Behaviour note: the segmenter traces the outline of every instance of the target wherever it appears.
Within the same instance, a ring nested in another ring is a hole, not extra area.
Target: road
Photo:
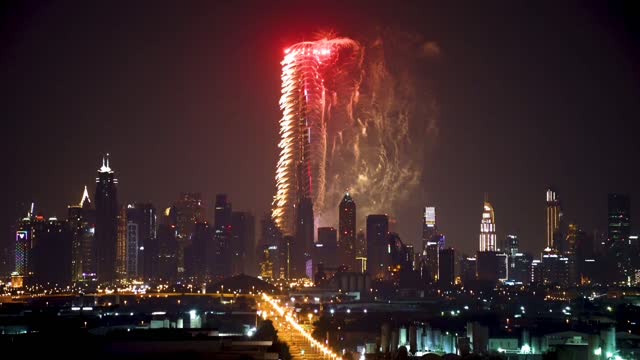
[[[266,301],[262,301],[260,307],[263,312],[263,318],[268,318],[272,320],[275,328],[278,332],[278,338],[287,343],[290,347],[290,353],[294,359],[305,359],[312,360],[316,359],[335,360],[339,360],[340,357],[319,341],[311,338],[313,327],[309,325],[298,324],[292,317],[288,316],[288,309],[282,308],[268,297]]]

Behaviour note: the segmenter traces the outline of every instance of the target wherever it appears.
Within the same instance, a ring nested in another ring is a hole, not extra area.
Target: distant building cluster
[[[93,203],[86,186],[80,202],[69,206],[67,219],[49,218],[34,212],[33,204],[25,217],[16,223],[13,278],[22,284],[37,284],[41,286],[64,286],[72,283],[99,284],[129,283],[170,282],[187,279],[197,282],[215,281],[242,273],[257,274],[258,269],[255,258],[255,219],[250,212],[232,210],[232,205],[224,194],[217,195],[213,212],[213,224],[208,221],[206,208],[200,193],[182,193],[174,204],[159,212],[152,203],[138,203],[120,204],[118,197],[118,182],[106,156],[98,171]]]

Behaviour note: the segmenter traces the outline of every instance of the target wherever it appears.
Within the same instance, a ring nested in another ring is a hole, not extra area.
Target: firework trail
[[[435,131],[436,105],[430,93],[418,91],[415,81],[415,65],[426,52],[433,52],[433,45],[424,46],[420,39],[406,35],[384,34],[366,46],[353,40],[343,38],[300,43],[289,48],[283,63],[281,108],[284,114],[280,121],[281,151],[276,173],[277,192],[274,200],[272,216],[282,231],[293,233],[296,198],[304,193],[312,198],[317,226],[334,226],[337,222],[337,207],[346,189],[350,191],[358,205],[358,224],[364,224],[365,215],[376,213],[396,213],[403,203],[412,198],[421,183],[427,140]]]

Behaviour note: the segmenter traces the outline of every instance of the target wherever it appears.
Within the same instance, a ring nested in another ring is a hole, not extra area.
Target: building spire
[[[109,165],[109,153],[106,153],[106,156],[103,156],[102,159],[102,165],[100,169],[98,170],[100,173],[111,172],[113,172],[112,171]]]
[[[85,184],[84,190],[81,201],[80,202],[80,207],[84,207],[85,201],[86,201],[87,205],[91,203],[88,192],[87,186]]]

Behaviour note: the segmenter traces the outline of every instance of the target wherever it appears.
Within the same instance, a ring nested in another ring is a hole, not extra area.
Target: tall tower
[[[338,257],[341,264],[349,267],[352,271],[356,271],[355,261],[356,255],[356,204],[348,192],[346,192],[339,206],[339,224]]]
[[[230,276],[232,272],[232,262],[231,235],[232,222],[232,204],[228,202],[226,194],[217,194],[215,202],[214,219],[214,237],[215,243],[213,248],[215,253],[210,255],[210,259],[214,259],[214,267],[213,274],[215,277],[222,278]]]
[[[72,277],[74,281],[81,281],[94,276],[95,272],[94,240],[95,224],[95,211],[92,209],[87,187],[85,185],[81,201],[76,205],[70,205],[68,208],[68,219],[72,236]]]
[[[116,258],[117,236],[118,221],[117,180],[114,175],[114,171],[109,167],[109,154],[102,159],[102,165],[98,171],[97,184],[94,198],[96,210],[96,225],[95,232],[97,276],[99,282],[104,283],[111,282],[116,279]]]
[[[272,215],[275,223],[285,235],[295,235],[296,221],[300,218],[296,215],[298,203],[304,198],[309,198],[316,213],[323,208],[325,193],[325,176],[327,157],[327,139],[329,100],[333,90],[330,86],[335,84],[342,74],[351,66],[356,66],[362,48],[354,41],[344,38],[337,38],[298,43],[285,50],[285,55],[282,61],[282,89],[280,103],[282,114],[280,121],[280,141],[278,145],[281,150],[276,170],[276,193],[274,197]]]
[[[152,266],[154,261],[153,259],[156,242],[157,216],[155,207],[149,203],[138,203],[135,205],[137,212],[136,221],[138,232],[138,247],[139,251],[138,256],[138,277],[145,279],[149,279],[152,275]]]
[[[562,214],[561,211],[560,202],[556,194],[552,189],[548,189],[546,193],[546,232],[547,248],[554,249],[558,250],[558,246],[562,245],[557,243],[559,238],[560,222]]]
[[[314,238],[314,219],[313,204],[310,197],[302,197],[298,204],[296,214],[296,233],[295,237],[289,241],[289,249],[288,258],[290,266],[289,272],[289,276],[293,278],[302,278],[306,276],[306,261],[310,259],[310,255],[313,250]]]
[[[492,206],[488,201],[488,199],[485,195],[485,198],[481,223],[479,242],[479,251],[483,252],[488,251],[497,251],[496,242],[496,238],[495,219],[494,210]]]
[[[194,227],[197,222],[201,222],[205,220],[205,211],[200,193],[196,193],[182,192],[179,199],[174,205],[176,221],[178,252],[177,251],[178,272],[181,273],[184,271],[184,250],[189,244],[194,231]]]
[[[367,252],[367,271],[372,278],[385,278],[387,274],[391,259],[388,249],[389,219],[387,215],[377,214],[379,215],[368,215],[367,218],[366,230]]]
[[[621,244],[629,241],[630,230],[630,199],[628,195],[624,194],[617,194],[613,193],[608,195],[608,241],[610,245]]]

